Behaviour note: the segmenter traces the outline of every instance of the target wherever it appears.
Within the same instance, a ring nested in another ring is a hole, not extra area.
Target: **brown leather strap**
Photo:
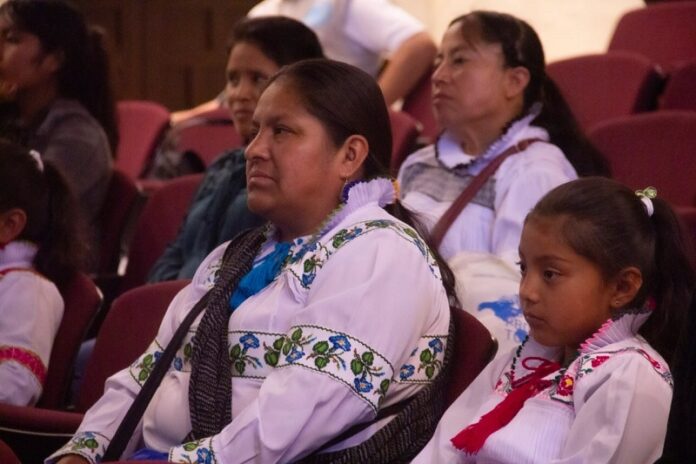
[[[478,175],[473,178],[471,182],[460,194],[438,221],[431,232],[431,241],[432,245],[438,248],[447,232],[460,213],[473,198],[486,182],[497,170],[504,160],[510,156],[524,150],[530,145],[535,142],[544,140],[536,138],[522,140],[507,149],[488,164]]]

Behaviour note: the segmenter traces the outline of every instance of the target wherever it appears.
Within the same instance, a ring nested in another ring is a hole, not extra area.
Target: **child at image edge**
[[[665,359],[671,359],[693,286],[693,271],[688,261],[677,220],[667,203],[657,197],[653,187],[637,192],[606,178],[585,178],[558,186],[539,201],[526,219],[519,248],[521,273],[520,300],[531,334],[517,349],[494,360],[444,414],[433,437],[413,463],[491,462],[506,463],[652,463],[661,455],[672,394],[672,377]]]

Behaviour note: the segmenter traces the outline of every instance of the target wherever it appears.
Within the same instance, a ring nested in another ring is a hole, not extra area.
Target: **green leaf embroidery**
[[[246,365],[245,364],[243,360],[237,360],[234,364],[235,368],[238,372],[240,375],[244,373]]]
[[[432,376],[433,378],[435,371],[435,367],[432,365],[430,365],[426,367],[425,372],[428,379],[432,379]]]
[[[420,353],[420,360],[424,363],[429,363],[432,359],[433,358],[432,353],[429,349],[427,349]]]
[[[98,443],[95,439],[91,438],[89,439],[87,439],[84,443],[85,446],[90,449],[95,449],[98,447]]]
[[[288,355],[290,351],[292,346],[292,342],[288,341],[286,341],[282,348],[282,352],[284,355]]]
[[[363,364],[360,360],[356,358],[351,361],[351,369],[352,371],[356,376],[362,373],[364,369],[364,365]]]
[[[268,351],[264,356],[264,358],[268,365],[274,367],[278,364],[279,358],[279,353],[276,351]]]
[[[313,346],[313,350],[317,353],[321,354],[325,354],[329,349],[329,343],[325,341],[322,341],[317,343]]]
[[[285,341],[285,337],[280,337],[275,340],[273,344],[273,348],[278,351],[280,351],[283,347],[283,345]]]
[[[389,379],[385,379],[381,381],[380,386],[380,391],[384,394],[386,394],[388,389],[390,385],[390,381]]]
[[[148,354],[143,358],[142,365],[146,367],[147,367],[153,364],[153,356],[152,354]]]
[[[142,382],[143,381],[144,381],[148,378],[149,374],[149,370],[147,369],[142,369],[138,375],[138,380]]]
[[[231,348],[230,353],[230,357],[233,359],[239,358],[241,354],[242,351],[240,345],[238,344],[236,344]]]
[[[190,443],[186,443],[183,445],[183,449],[188,452],[195,450],[198,446],[198,442],[188,442]]]
[[[190,343],[186,343],[184,346],[183,351],[184,356],[188,358],[190,358],[192,353],[192,347]]]
[[[291,339],[296,342],[300,340],[302,337],[302,330],[301,328],[297,328],[291,335]]]
[[[315,360],[315,364],[317,368],[321,370],[322,369],[327,366],[329,362],[327,358],[325,357],[317,357]]]
[[[374,355],[373,353],[368,351],[368,352],[363,353],[362,358],[363,363],[367,365],[367,366],[371,366],[373,364],[374,360]]]

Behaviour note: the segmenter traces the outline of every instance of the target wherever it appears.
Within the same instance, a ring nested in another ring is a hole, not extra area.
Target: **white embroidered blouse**
[[[22,241],[13,241],[0,250],[0,403],[19,405],[34,405],[41,395],[55,336],[63,316],[64,306],[63,300],[56,286],[44,277],[34,271],[32,263],[38,248],[33,244]]]
[[[261,463],[288,462],[310,453],[360,420],[374,417],[379,406],[393,404],[417,392],[435,378],[441,367],[449,324],[449,306],[438,268],[425,244],[412,229],[386,213],[380,206],[391,188],[390,182],[376,181],[354,185],[346,206],[328,222],[316,242],[306,236],[293,241],[290,257],[276,279],[266,288],[244,301],[229,318],[229,344],[232,361],[232,422],[217,435],[181,445],[190,428],[188,389],[190,374],[191,339],[199,321],[195,322],[146,412],[124,456],[143,446],[168,453],[170,462]],[[222,244],[203,261],[190,284],[175,297],[167,311],[156,338],[146,352],[129,367],[108,379],[105,394],[88,412],[75,437],[51,458],[72,452],[98,463],[124,414],[182,319],[213,283],[225,248]],[[336,446],[336,450],[362,442],[380,427],[381,422]],[[272,250],[277,242],[268,238],[258,258]]]
[[[652,463],[661,455],[672,394],[672,379],[667,363],[643,338],[636,334],[647,314],[625,314],[616,321],[609,321],[581,346],[578,357],[564,370],[557,371],[544,378],[553,380],[551,386],[526,401],[522,408],[508,424],[490,435],[477,455],[470,455],[455,448],[450,441],[465,427],[476,422],[503,400],[510,391],[512,381],[531,373],[525,366],[532,368],[544,359],[558,361],[561,355],[560,350],[542,346],[530,339],[508,355],[497,358],[486,368],[444,414],[433,437],[412,463],[512,463],[516,464],[539,463]]]
[[[577,178],[577,174],[558,147],[548,142],[549,136],[545,129],[530,124],[536,113],[534,112],[512,124],[506,133],[489,147],[486,152],[475,158],[463,151],[459,143],[446,131],[435,144],[425,147],[409,156],[400,168],[398,179],[401,185],[403,204],[418,213],[428,228],[432,228],[466,186],[468,181],[499,155],[518,142],[527,139],[541,139],[522,151],[507,158],[474,198],[461,212],[444,237],[439,250],[443,257],[448,260],[463,251],[493,253],[513,265],[518,259],[518,249],[524,218],[541,197],[556,186]]]

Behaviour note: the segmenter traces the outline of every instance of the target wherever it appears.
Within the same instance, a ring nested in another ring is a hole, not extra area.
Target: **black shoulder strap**
[[[103,457],[103,461],[114,461],[119,460],[135,429],[170,366],[190,327],[196,318],[207,306],[212,289],[203,296],[189,312],[182,323],[177,329],[145,383],[128,410],[124,418],[121,422]],[[255,229],[250,229],[241,233],[233,239],[226,249],[222,259],[223,263],[227,262],[229,256],[240,240]]]
[[[192,309],[178,328],[140,391],[131,405],[119,426],[103,457],[103,461],[114,461],[119,460],[124,450],[143,414],[166,373],[167,373],[176,353],[189,329],[195,319],[207,305],[211,291],[208,291],[204,296]]]

